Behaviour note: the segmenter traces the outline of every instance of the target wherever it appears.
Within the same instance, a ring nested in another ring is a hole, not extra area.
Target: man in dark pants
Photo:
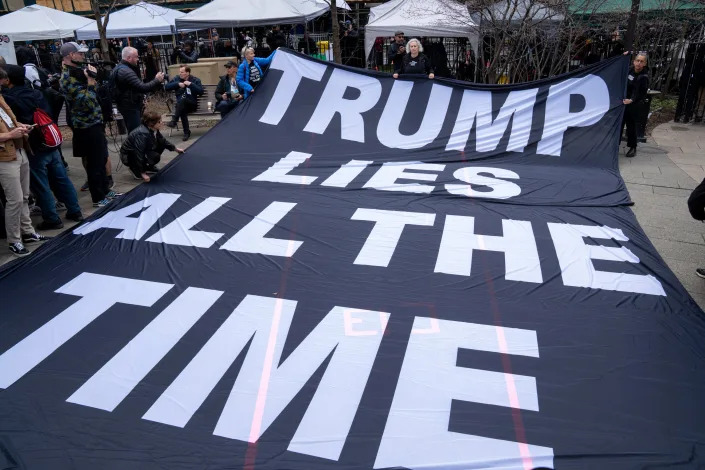
[[[117,104],[117,108],[124,119],[128,133],[141,125],[141,117],[143,110],[145,93],[155,91],[160,87],[164,80],[164,73],[160,71],[156,74],[154,79],[145,84],[139,77],[139,54],[137,49],[132,47],[127,47],[122,50],[122,60],[113,72],[115,74],[115,84],[118,93]]]
[[[227,72],[224,76],[221,76],[215,91],[216,106],[215,110],[221,113],[223,118],[238,105],[243,98],[236,83],[236,76],[238,68],[238,63],[229,60],[225,65]]]
[[[200,80],[190,74],[191,68],[187,65],[182,65],[179,69],[179,74],[164,87],[168,91],[174,90],[177,99],[174,113],[171,122],[167,123],[167,127],[175,128],[179,119],[181,119],[184,134],[183,141],[189,140],[190,134],[189,124],[187,115],[197,109],[197,97],[203,94],[204,90]]]
[[[627,143],[628,150],[625,156],[630,158],[636,156],[637,138],[637,122],[639,118],[639,111],[647,95],[649,80],[648,72],[646,68],[647,58],[645,54],[638,54],[633,61],[633,66],[629,70],[626,97],[622,103],[626,105],[623,122],[623,129],[626,125]]]
[[[85,62],[85,53],[87,48],[74,42],[68,42],[61,46],[60,53],[62,57],[63,72],[60,81],[60,88],[66,99],[66,103],[70,110],[73,134],[74,155],[83,159],[87,173],[89,187],[94,207],[105,207],[113,198],[122,195],[109,189],[106,171],[106,164],[108,157],[108,150],[102,118],[102,111],[96,93],[96,80],[89,73],[96,74],[96,69],[89,65],[84,69],[74,66]]]

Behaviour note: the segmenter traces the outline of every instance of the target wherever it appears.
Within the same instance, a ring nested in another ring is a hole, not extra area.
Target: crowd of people
[[[197,100],[205,91],[200,79],[192,74],[190,64],[198,59],[198,51],[187,38],[176,52],[180,64],[178,75],[167,81],[159,63],[159,51],[147,42],[143,55],[136,47],[123,46],[120,51],[120,59],[102,81],[88,45],[76,42],[65,42],[56,53],[47,48],[48,55],[56,54],[61,58],[58,68],[51,57],[43,61],[37,51],[22,45],[15,51],[19,65],[6,64],[0,57],[0,188],[0,201],[5,200],[4,223],[10,252],[17,256],[30,254],[24,244],[44,241],[50,238],[36,232],[63,228],[63,221],[59,213],[65,210],[64,219],[81,222],[83,218],[76,190],[67,175],[67,166],[61,150],[62,139],[58,125],[60,109],[66,105],[66,121],[73,134],[73,155],[81,159],[87,178],[82,190],[89,191],[94,208],[102,208],[123,194],[115,191],[105,126],[115,105],[123,119],[128,135],[120,147],[120,159],[136,179],[149,183],[158,170],[163,151],[184,152],[161,135],[162,126],[175,127],[181,120],[184,142],[190,138],[188,115],[196,110]],[[246,43],[238,54],[234,52],[232,42],[224,41],[222,51],[234,57],[225,64],[226,72],[215,89],[216,111],[225,116],[256,91],[274,55],[273,51],[266,57],[257,57],[254,48]],[[145,108],[146,96],[160,90],[175,93],[176,104],[171,121],[164,123],[160,112]],[[43,220],[35,229],[30,218],[30,200],[34,200]],[[280,39],[274,29],[274,45]],[[40,42],[42,51],[48,46]],[[143,70],[138,65],[142,58]]]

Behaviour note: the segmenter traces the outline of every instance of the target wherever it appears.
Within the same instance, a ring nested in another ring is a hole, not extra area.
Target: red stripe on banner
[[[278,300],[275,312],[272,319],[272,327],[270,331],[265,357],[265,361],[260,382],[250,435],[244,463],[243,470],[254,470],[256,461],[258,440],[261,430],[263,415],[266,404],[266,398],[272,370],[277,337],[281,319],[281,307],[282,303]],[[293,246],[292,239],[297,234],[298,216],[295,213],[292,223],[292,227],[289,233],[290,242],[287,249],[287,257],[281,277],[279,289],[277,293],[277,299],[284,299],[291,266],[293,262],[293,258],[291,255],[293,251]],[[312,134],[307,151],[312,148],[315,135]],[[309,158],[304,165],[307,166],[311,163]],[[306,188],[308,185],[302,184],[300,188]]]

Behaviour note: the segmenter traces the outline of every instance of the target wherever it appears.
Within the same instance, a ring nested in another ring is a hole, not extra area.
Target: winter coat
[[[52,111],[42,92],[24,85],[7,88],[3,92],[3,97],[12,110],[18,122],[25,124],[34,124],[34,113],[37,108],[41,109],[51,116]],[[47,152],[45,148],[40,147],[37,140],[37,136],[30,132],[29,144],[33,154]]]
[[[415,58],[411,58],[411,53],[407,53],[400,62],[397,70],[395,67],[395,73],[402,74],[424,74],[428,75],[434,71],[430,60],[428,57],[421,53]]]
[[[216,104],[223,100],[222,95],[225,93],[230,93],[231,88],[230,85],[230,81],[227,74],[220,77],[219,83],[217,84],[214,95],[215,95]],[[230,98],[227,100],[229,101],[232,99]]]
[[[244,59],[238,68],[238,71],[236,77],[237,85],[243,95],[244,99],[246,99],[254,89],[249,83],[250,75],[250,65],[246,59]],[[262,66],[268,66],[273,59],[276,51],[270,54],[267,58],[263,58],[255,57],[253,60],[254,65],[259,71],[260,77],[264,78],[264,74],[262,70]]]
[[[200,79],[191,75],[185,80],[182,80],[178,74],[164,87],[168,91],[174,91],[178,102],[183,99],[187,99],[195,103],[197,102],[197,96],[203,95],[204,91]],[[191,85],[182,88],[178,84],[185,81],[190,81]],[[189,88],[191,92],[190,94],[186,93]]]
[[[16,153],[17,149],[22,149],[25,145],[24,138],[17,138],[19,139],[8,140],[0,143],[0,162],[13,161],[17,159]],[[0,106],[10,117],[15,127],[17,127],[18,122],[11,109],[4,100],[2,96],[0,96]],[[10,129],[6,124],[4,120],[0,118],[0,133],[6,133],[10,131]]]
[[[151,130],[142,124],[132,131],[122,145],[120,149],[120,156],[122,163],[128,166],[135,175],[140,175],[158,163],[162,152],[166,149],[174,152],[176,149],[175,145],[166,140],[160,132]]]
[[[159,88],[160,83],[156,78],[146,83],[141,80],[139,76],[139,68],[123,60],[116,68],[115,84],[118,93],[117,104],[119,108],[128,109],[142,109],[144,101],[145,94]]]

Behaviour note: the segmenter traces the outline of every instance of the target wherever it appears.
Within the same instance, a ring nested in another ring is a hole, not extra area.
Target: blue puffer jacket
[[[242,90],[244,99],[248,98],[254,88],[249,84],[250,72],[250,68],[246,59],[243,60],[238,69],[236,80],[239,89]],[[264,77],[262,66],[268,66],[271,62],[276,52],[275,50],[268,58],[260,58],[256,57],[252,60],[260,74],[260,77]]]

